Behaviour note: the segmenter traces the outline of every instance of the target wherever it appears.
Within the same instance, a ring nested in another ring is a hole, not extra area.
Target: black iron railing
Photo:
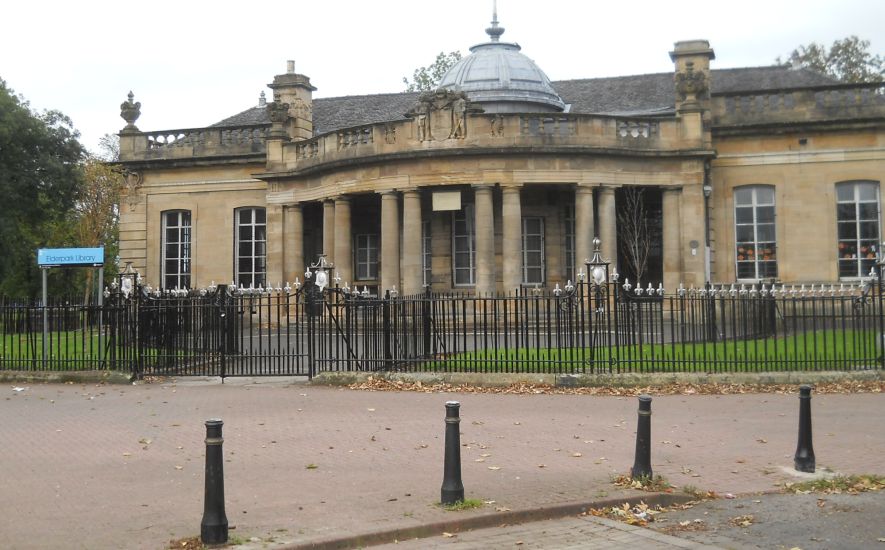
[[[368,296],[338,287],[321,291],[312,284],[296,289],[241,289],[223,286],[194,291],[157,291],[137,286],[131,294],[109,293],[103,305],[39,304],[0,300],[0,370],[123,370],[137,376],[162,375],[312,375],[326,371],[405,371],[605,374],[631,372],[714,372],[881,369],[885,367],[882,284],[873,278],[859,286],[758,286],[715,285],[666,293],[661,289],[637,289],[628,283],[580,281],[552,291],[531,289],[512,294],[488,296],[426,292],[409,296]]]

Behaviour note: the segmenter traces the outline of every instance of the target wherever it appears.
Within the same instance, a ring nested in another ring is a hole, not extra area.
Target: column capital
[[[604,183],[606,184],[599,184],[598,187],[601,192],[613,192],[618,189],[624,186],[620,184],[610,184]]]
[[[679,185],[677,186],[662,186],[661,189],[662,192],[668,192],[672,193],[681,192],[683,191],[683,186]]]
[[[386,190],[376,192],[381,196],[382,200],[389,199],[387,200],[394,199],[399,199],[399,191],[395,190]]]
[[[587,184],[576,184],[575,189],[576,194],[592,194],[595,187],[591,185]]]
[[[422,188],[416,187],[411,187],[413,188],[409,188],[403,189],[401,190],[404,196],[408,195],[411,196],[417,195],[420,196],[422,192]]]
[[[351,199],[350,195],[342,194],[334,197],[334,199],[333,199],[335,203],[348,203],[352,200]]]
[[[284,208],[288,210],[301,210],[302,208],[302,203],[300,202],[296,202],[294,203],[284,204]]]
[[[471,187],[476,191],[487,190],[491,191],[496,186],[493,184],[484,183],[480,183],[478,184],[471,184]]]
[[[515,193],[519,193],[524,185],[519,183],[516,184],[501,185],[502,193],[506,194]]]

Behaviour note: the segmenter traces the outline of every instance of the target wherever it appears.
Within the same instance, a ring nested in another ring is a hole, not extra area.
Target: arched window
[[[768,185],[752,185],[734,188],[736,260],[736,274],[738,280],[755,280],[767,278],[776,278],[778,274],[777,263],[777,248],[775,224],[775,187]]]
[[[190,288],[191,284],[191,212],[187,210],[162,211],[161,277],[162,285],[166,289]]]
[[[257,287],[266,285],[266,212],[264,207],[246,207],[235,210],[236,225],[235,230],[235,268],[237,284],[246,287],[252,286]]]
[[[879,184],[874,181],[849,181],[836,184],[838,268],[840,278],[856,278],[868,276],[875,263],[880,235],[879,194]]]

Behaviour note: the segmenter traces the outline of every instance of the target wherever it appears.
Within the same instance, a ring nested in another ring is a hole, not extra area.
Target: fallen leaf
[[[576,452],[571,455],[573,457],[581,457],[583,456],[582,453],[578,452]]]
[[[491,470],[500,470],[501,468],[497,466],[489,466],[488,469]]]
[[[454,534],[446,532],[443,532],[442,535],[443,537],[450,538],[455,536]]]

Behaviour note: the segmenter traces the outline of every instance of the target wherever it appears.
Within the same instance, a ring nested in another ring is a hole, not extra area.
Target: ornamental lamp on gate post
[[[587,262],[588,273],[590,278],[590,282],[598,288],[608,281],[608,271],[609,263],[602,258],[600,249],[601,241],[598,237],[594,237],[592,242],[594,247],[593,257]]]
[[[316,262],[310,265],[304,274],[306,283],[313,279],[316,286],[321,292],[329,285],[329,271],[334,268],[334,264],[327,261],[325,254],[320,254]]]

